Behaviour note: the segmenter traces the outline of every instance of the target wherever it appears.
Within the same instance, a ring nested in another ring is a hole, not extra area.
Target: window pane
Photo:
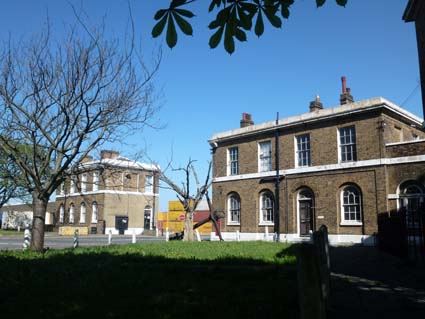
[[[269,141],[267,142],[263,142],[259,144],[259,150],[260,172],[270,171],[272,169],[271,160],[271,142]]]
[[[348,187],[344,189],[343,194],[343,202],[342,206],[344,219],[346,221],[350,221],[361,222],[361,202],[360,193],[356,188],[352,187]]]
[[[309,134],[305,134],[297,137],[297,150],[298,166],[309,166],[311,165],[310,154],[310,136]]]
[[[229,220],[230,222],[239,223],[240,221],[240,202],[239,197],[235,195],[231,195],[229,199],[229,215],[230,219]]]
[[[341,128],[339,129],[340,139],[340,157],[342,162],[352,161],[356,161],[357,160],[356,153],[356,136],[355,129],[354,125],[349,127]]]
[[[228,150],[229,154],[229,166],[230,170],[229,173],[231,175],[237,175],[238,173],[238,148],[236,147],[232,148],[231,148]]]
[[[262,219],[261,222],[266,222],[273,223],[274,219],[274,211],[273,207],[274,201],[272,195],[269,193],[263,193],[261,196],[261,215]]]

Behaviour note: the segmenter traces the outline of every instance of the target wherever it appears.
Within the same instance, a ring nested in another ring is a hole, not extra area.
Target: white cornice
[[[368,160],[343,163],[326,165],[314,166],[298,168],[283,170],[279,170],[279,176],[285,176],[298,174],[313,173],[327,171],[341,170],[355,168],[360,168],[383,165],[391,165],[411,163],[421,162],[425,162],[425,155],[418,155],[416,156],[412,156],[392,158],[385,158]],[[243,180],[269,177],[276,176],[276,171],[269,171],[271,172],[254,173],[231,176],[217,177],[213,179],[213,182],[223,182]]]
[[[100,190],[98,191],[94,191],[81,193],[63,194],[56,195],[56,198],[63,198],[68,197],[66,198],[75,197],[81,197],[93,195],[109,194],[122,195],[128,195],[149,197],[159,197],[159,193],[148,193],[134,192],[126,191],[106,190]]]
[[[423,120],[415,115],[387,100],[381,97],[374,98],[325,109],[313,112],[305,113],[300,115],[278,120],[277,125],[275,121],[267,122],[223,132],[214,134],[209,141],[210,144],[231,139],[253,135],[271,131],[278,129],[286,128],[335,118],[379,109],[379,108],[386,109],[402,117],[408,121],[421,127],[422,127]]]

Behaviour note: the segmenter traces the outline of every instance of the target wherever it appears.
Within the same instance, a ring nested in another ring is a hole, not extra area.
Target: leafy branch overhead
[[[210,48],[216,48],[223,41],[224,48],[231,55],[235,50],[235,40],[242,42],[247,41],[247,32],[253,31],[259,37],[264,33],[266,20],[273,27],[278,28],[282,28],[282,19],[288,19],[290,15],[290,7],[296,0],[211,0],[208,9],[210,13],[217,12],[215,19],[209,23],[208,28],[214,32],[209,39]],[[189,19],[193,18],[196,14],[184,7],[197,0],[172,0],[168,9],[159,9],[153,18],[157,21],[152,30],[152,36],[156,38],[165,32],[167,45],[172,49],[176,44],[178,40],[177,26],[183,34],[193,36],[193,29]],[[317,7],[321,7],[325,4],[326,0],[315,0]],[[345,6],[348,0],[335,0],[338,5]]]

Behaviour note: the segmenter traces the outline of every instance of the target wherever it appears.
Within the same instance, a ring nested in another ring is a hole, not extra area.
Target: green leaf
[[[218,12],[216,19],[217,23],[219,23],[219,25],[224,25],[226,22],[228,20],[231,8],[232,7],[228,7]]]
[[[186,17],[191,18],[195,16],[195,14],[192,14],[194,13],[188,10],[182,9],[174,9],[174,11],[181,15]]]
[[[260,7],[252,3],[241,2],[240,5],[243,10],[247,12],[251,15],[254,15],[258,10],[259,8]]]
[[[272,10],[266,10],[268,9],[264,10],[265,13],[267,18],[272,25],[277,28],[281,28],[282,24],[282,22],[280,18],[275,14],[275,11],[273,14],[274,9]]]
[[[320,7],[324,5],[326,1],[327,0],[316,0],[316,3],[317,7]]]
[[[182,32],[187,35],[193,35],[193,30],[191,25],[184,19],[181,16],[175,12],[173,12],[173,16],[179,27]]]
[[[168,23],[166,38],[167,45],[171,48],[172,48],[176,45],[177,41],[177,34],[173,17],[170,13],[169,15]]]
[[[154,26],[151,33],[154,38],[158,37],[163,31],[167,20],[168,14],[165,14],[162,19]]]
[[[241,29],[237,29],[235,35],[237,39],[241,42],[243,42],[247,41],[246,33],[242,30]]]
[[[288,7],[284,6],[282,6],[281,9],[281,14],[283,18],[288,19],[290,15],[290,12]]]
[[[252,27],[252,17],[251,17],[245,13],[242,9],[239,8],[238,11],[239,18],[240,24],[240,26],[246,30],[250,30]]]
[[[209,7],[209,11],[210,13],[213,9],[214,11],[215,6],[220,7],[220,6],[223,2],[224,5],[224,1],[222,0],[212,0]]]
[[[223,25],[224,24],[220,24],[216,21],[218,20],[215,20],[211,22],[208,26],[209,29],[214,29],[218,27]]]
[[[225,33],[224,42],[224,47],[226,51],[230,54],[232,54],[233,53],[235,49],[235,45],[233,35],[231,28],[229,28],[229,25],[227,25]]]
[[[210,37],[209,44],[211,49],[213,49],[217,47],[221,40],[223,34],[224,28],[224,26],[222,26]]]
[[[159,20],[160,19],[166,14],[168,10],[162,9],[160,10],[158,10],[155,15],[154,18],[155,20]]]
[[[173,0],[170,5],[170,8],[174,8],[185,4],[186,2],[186,0]]]
[[[263,34],[264,30],[264,24],[262,15],[262,11],[261,9],[258,13],[258,14],[255,26],[255,34],[259,37]]]
[[[345,7],[346,3],[347,5],[347,0],[336,0],[337,4],[341,6]]]

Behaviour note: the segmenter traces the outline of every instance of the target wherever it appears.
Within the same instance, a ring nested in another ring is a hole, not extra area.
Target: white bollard
[[[109,230],[108,239],[108,245],[111,245],[112,243],[112,230]]]
[[[269,234],[268,227],[267,225],[265,228],[265,235],[264,233],[265,239],[264,237],[265,241],[268,241]]]
[[[159,232],[158,228],[155,229],[156,237],[159,237]]]
[[[240,240],[240,234],[238,229],[236,232],[236,239],[238,243]]]
[[[132,237],[132,243],[135,244],[136,242],[136,234],[135,230],[133,230]]]
[[[31,237],[29,229],[26,229],[24,234],[24,238],[23,249],[24,250],[28,249],[30,245],[30,237]]]
[[[166,231],[165,238],[168,243],[169,240],[169,231],[167,226]]]
[[[76,248],[78,248],[79,244],[79,232],[77,228],[74,232],[73,246],[74,250]]]
[[[195,232],[197,239],[198,243],[199,242],[201,241],[201,237],[198,229],[196,229]]]

